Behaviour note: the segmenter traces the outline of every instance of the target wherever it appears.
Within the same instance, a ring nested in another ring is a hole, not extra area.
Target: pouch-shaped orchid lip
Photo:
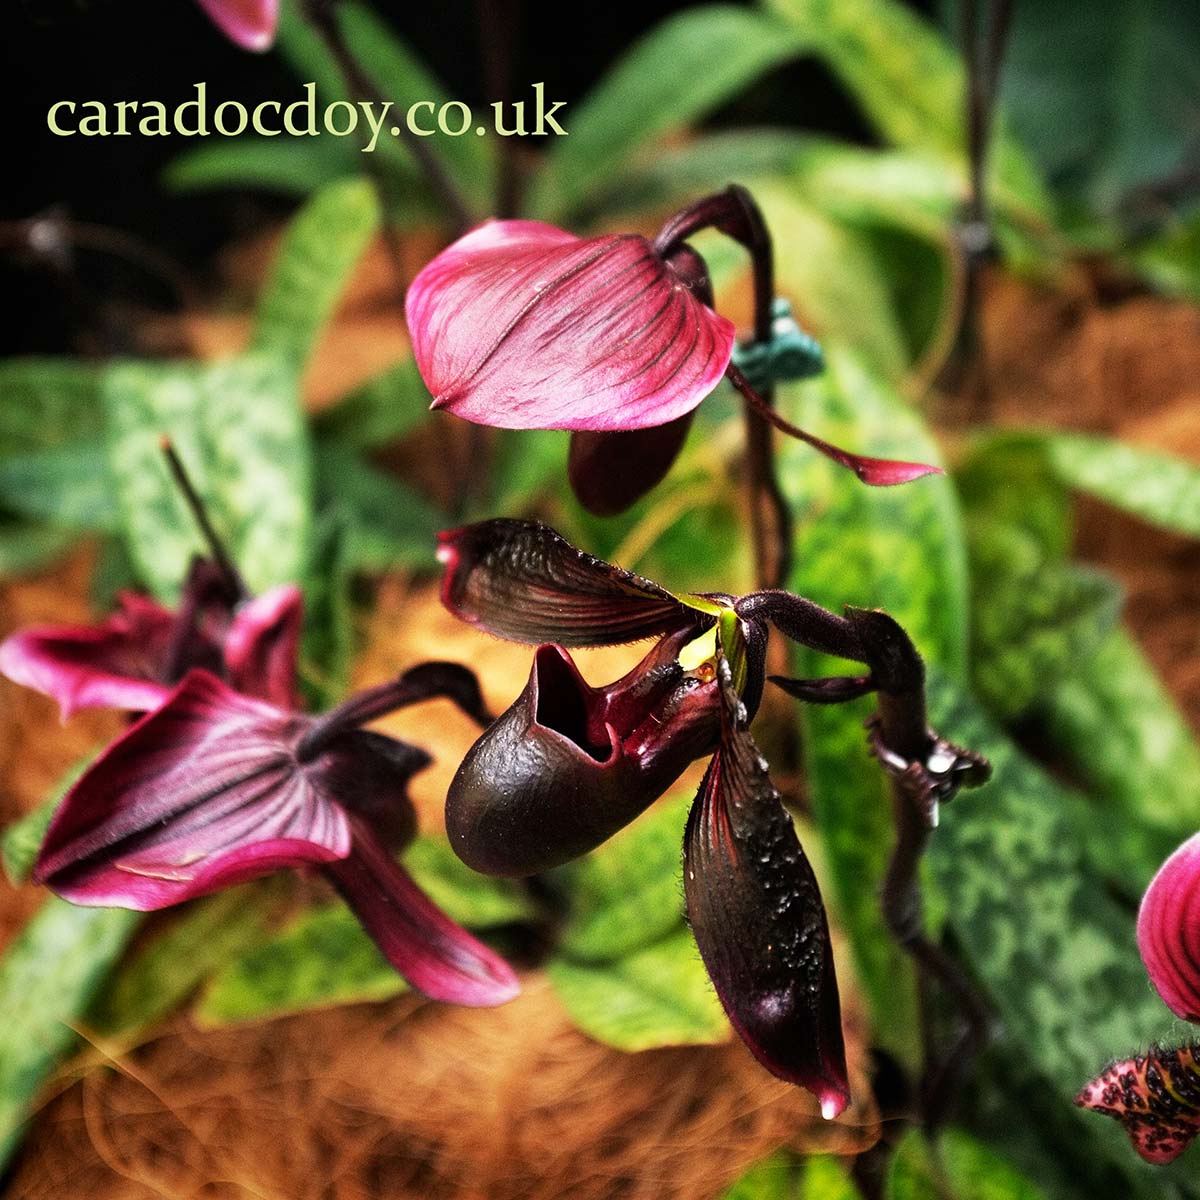
[[[604,694],[586,683],[571,656],[559,645],[543,645],[536,650],[530,682],[534,721],[545,732],[562,738],[572,750],[602,766],[611,765],[620,752],[617,731],[603,719]]]
[[[1177,849],[1164,863],[1145,892],[1138,916],[1137,931],[1139,950],[1152,982],[1165,1003],[1178,1017],[1200,1023],[1200,834],[1196,834]]]
[[[653,582],[575,548],[552,529],[536,521],[494,519],[439,534],[437,555],[445,570],[441,593],[442,602],[452,614],[497,636],[528,644],[550,642],[569,647],[588,647],[628,643],[686,628],[698,620],[696,611]]]
[[[419,273],[407,293],[406,312],[415,358],[437,406],[474,422],[510,429],[629,430],[664,424],[691,410],[720,383],[734,346],[734,325],[699,301],[644,237],[626,233],[584,239],[536,221],[489,221],[444,250]]]
[[[274,42],[279,12],[279,0],[197,0],[216,26],[232,41],[241,48],[255,52],[267,51]]]

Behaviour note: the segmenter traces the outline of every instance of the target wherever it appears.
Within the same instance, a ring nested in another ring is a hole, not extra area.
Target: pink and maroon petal
[[[686,905],[697,944],[718,995],[734,1027],[753,1054],[769,1071],[814,1093],[826,1118],[837,1116],[850,1100],[838,992],[827,921],[817,881],[746,725],[746,714],[731,689],[727,662],[718,663],[724,697],[721,745],[710,765],[688,820],[684,846]]]
[[[437,406],[473,422],[507,428],[625,431],[665,424],[693,409],[720,382],[734,345],[734,326],[699,301],[642,236],[627,234],[582,239],[548,225],[530,221],[496,221],[479,227],[444,250],[421,271],[408,290],[406,314],[417,364]]]
[[[454,615],[497,636],[530,644],[552,642],[569,647],[623,644],[687,627],[696,620],[696,613],[655,583],[580,551],[547,526],[533,521],[493,519],[439,535],[438,557],[445,569],[441,600]]]
[[[1137,1153],[1149,1163],[1167,1164],[1183,1153],[1200,1132],[1200,1042],[1171,1050],[1156,1048],[1146,1055],[1115,1063],[1086,1085],[1075,1101],[1079,1106],[1113,1117],[1122,1123]]]
[[[118,611],[96,626],[40,627],[17,633],[0,645],[0,672],[16,682],[50,696],[59,703],[64,721],[81,708],[108,707],[144,712],[160,705],[170,693],[170,687],[162,682],[175,631],[174,614],[151,601],[133,594],[122,594]]]
[[[270,48],[274,42],[279,12],[279,0],[197,0],[200,5],[219,29],[233,42],[244,49],[256,52],[263,52]]]
[[[1138,946],[1150,977],[1161,998],[1176,1015],[1190,1021],[1200,1022],[1200,833],[1182,845],[1167,859],[1150,884],[1143,898],[1137,922]]]
[[[353,848],[349,856],[325,869],[363,925],[388,960],[407,981],[430,998],[468,1006],[495,1006],[514,998],[520,990],[517,977],[505,961],[439,910],[361,821],[354,820]]]
[[[295,761],[292,746],[307,720],[236,693],[206,672],[192,671],[161,708],[141,719],[107,749],[66,795],[49,828],[35,867],[35,878],[75,903],[123,906],[142,910],[160,908],[285,865],[329,862],[350,852],[350,834],[347,814],[315,785]]]
[[[224,654],[230,681],[236,690],[285,708],[295,708],[298,702],[296,673],[303,612],[303,600],[299,588],[290,585],[279,587],[244,603],[237,609],[225,639]]]

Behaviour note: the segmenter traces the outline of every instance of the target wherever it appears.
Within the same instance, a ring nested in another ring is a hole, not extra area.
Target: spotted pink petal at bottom
[[[1178,1017],[1200,1023],[1200,837],[1199,833],[1178,848],[1163,864],[1145,893],[1138,916],[1137,931],[1139,950],[1152,982],[1166,1004]]]

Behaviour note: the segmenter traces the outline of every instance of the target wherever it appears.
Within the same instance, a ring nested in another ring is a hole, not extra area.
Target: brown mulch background
[[[89,1055],[93,1070],[63,1079],[38,1116],[6,1194],[20,1200],[246,1200],[438,1200],[560,1200],[705,1200],[774,1146],[789,1144],[852,1151],[873,1135],[872,1113],[860,1110],[832,1127],[819,1121],[810,1097],[767,1076],[738,1043],[625,1055],[598,1045],[573,1029],[543,979],[530,974],[523,997],[500,1010],[457,1010],[409,998],[306,1015],[234,1030],[200,1031],[178,1018],[146,1044],[103,1063],[102,1047]],[[1082,274],[1054,292],[1002,278],[990,280],[983,322],[995,418],[1002,424],[1040,423],[1108,432],[1200,462],[1200,309],[1142,296],[1110,297]],[[1150,529],[1097,504],[1084,504],[1078,538],[1080,554],[1114,572],[1128,588],[1128,621],[1193,724],[1200,729],[1200,544]],[[372,682],[436,650],[474,665],[495,708],[509,703],[528,671],[528,651],[472,635],[442,611],[430,589],[411,592],[404,580],[388,580],[367,625],[358,682]],[[0,823],[34,807],[70,763],[112,734],[118,718],[85,713],[63,729],[51,703],[0,680]],[[309,386],[316,405],[394,358],[404,341],[392,316],[381,320],[375,272],[350,297]],[[0,636],[24,624],[84,620],[90,556],[84,551],[42,579],[0,585]],[[436,827],[448,777],[473,736],[469,725],[446,704],[396,717],[390,727],[435,749],[440,762],[417,781],[416,794],[425,827]],[[0,886],[0,945],[41,900],[37,889]],[[205,320],[188,331],[193,343],[213,350],[239,344],[243,326]],[[606,651],[584,663],[584,672],[610,678],[629,660],[627,651]],[[259,251],[246,252],[231,268],[254,276]]]

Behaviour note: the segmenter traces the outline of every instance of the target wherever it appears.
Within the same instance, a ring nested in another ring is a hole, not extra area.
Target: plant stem
[[[477,0],[477,8],[484,81],[489,98],[492,102],[507,106],[513,99],[513,59],[522,17],[523,0]],[[510,218],[517,214],[520,204],[518,171],[511,137],[500,137],[495,217]]]
[[[334,0],[302,0],[305,14],[336,62],[355,104],[369,102],[378,107],[389,102],[361,67],[346,42],[334,10]],[[425,140],[412,132],[402,120],[398,126],[406,145],[422,169],[437,198],[456,224],[456,233],[461,233],[476,222],[475,216],[442,164]],[[384,200],[386,213],[389,187],[380,170],[370,166],[372,177]]]

